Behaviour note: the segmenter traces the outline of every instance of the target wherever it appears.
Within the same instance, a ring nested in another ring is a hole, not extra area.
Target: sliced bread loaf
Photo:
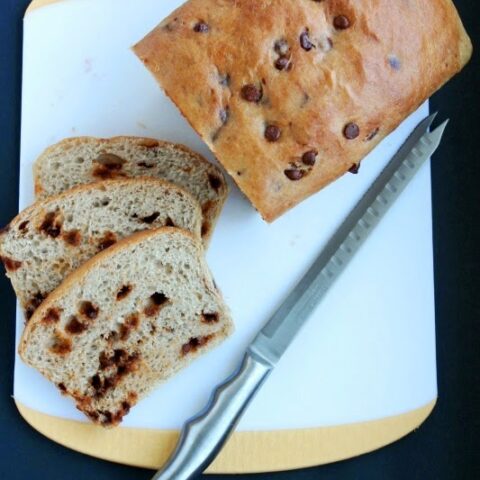
[[[94,257],[69,276],[39,307],[26,327],[19,348],[20,355],[27,364],[37,369],[63,392],[74,399],[78,408],[96,423],[106,426],[117,425],[136,402],[154,388],[155,384],[168,378],[198,355],[223,340],[233,330],[231,319],[205,263],[201,243],[185,230],[165,227],[160,229],[142,232],[125,239]]]
[[[66,139],[46,149],[34,164],[34,173],[35,191],[38,198],[56,194],[73,186],[100,180],[123,177],[149,176],[163,178],[188,190],[200,203],[203,213],[202,236],[207,242],[211,235],[228,193],[228,187],[221,170],[198,154],[182,145],[146,138],[121,136],[108,139],[102,139],[90,137],[80,137]]]
[[[202,219],[200,208],[197,201],[186,191],[168,182],[151,178],[132,178],[127,179],[104,181],[75,187],[60,194],[38,202],[22,212],[13,220],[0,237],[0,254],[27,320],[47,295],[58,286],[67,275],[95,254],[134,232],[161,227],[165,225],[176,226],[190,231],[199,237]]]

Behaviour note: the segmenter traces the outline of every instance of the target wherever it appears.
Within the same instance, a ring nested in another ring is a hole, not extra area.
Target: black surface
[[[456,78],[432,98],[432,109],[441,111],[440,118],[450,117],[451,121],[432,165],[433,183],[435,278],[439,401],[432,415],[420,429],[394,444],[370,454],[336,464],[299,471],[236,477],[268,480],[353,479],[480,479],[480,411],[480,357],[479,246],[480,190],[479,186],[480,152],[479,113],[480,103],[478,74],[479,57],[476,53],[469,66]],[[3,347],[0,351],[0,478],[5,479],[132,479],[149,479],[151,471],[131,468],[94,459],[66,449],[48,440],[29,427],[18,415],[12,399],[14,344],[14,296],[7,280],[0,274],[0,330]],[[1,207],[0,224],[5,225],[17,212],[20,109],[22,17],[29,0],[0,0],[0,151],[1,155],[0,184]],[[479,8],[474,0],[457,0],[457,5],[475,44],[479,42]],[[217,479],[232,478],[218,475]]]

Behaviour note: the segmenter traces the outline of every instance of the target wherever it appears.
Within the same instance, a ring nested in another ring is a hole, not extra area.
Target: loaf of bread
[[[471,44],[451,0],[235,0],[188,0],[134,47],[134,51],[265,219],[269,222],[346,172],[356,173],[361,159],[438,88],[464,66],[471,54]]]
[[[104,181],[75,187],[62,193],[42,200],[22,212],[9,224],[0,237],[0,255],[25,315],[27,321],[47,295],[57,287],[67,275],[96,254],[123,238],[136,232],[168,225],[184,228],[200,238],[202,217],[198,201],[186,191],[170,183],[155,178],[132,178]]]
[[[200,354],[222,341],[233,329],[230,316],[204,261],[201,243],[185,230],[166,227],[160,229],[141,232],[121,241],[94,257],[69,276],[39,307],[26,327],[19,346],[19,353],[25,362],[38,370],[64,393],[74,399],[78,408],[93,421],[104,426],[117,425],[129,410],[159,382],[165,380]]]
[[[34,179],[37,198],[43,198],[60,192],[77,185],[105,179],[142,176],[150,176],[165,179],[186,189],[200,202],[204,218],[202,226],[202,236],[207,244],[228,194],[228,186],[221,170],[198,154],[182,145],[140,137],[117,137],[106,139],[87,137],[78,137],[66,139],[46,149],[34,164]]]

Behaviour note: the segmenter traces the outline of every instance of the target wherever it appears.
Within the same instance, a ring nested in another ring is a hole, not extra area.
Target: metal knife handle
[[[151,480],[188,480],[205,469],[211,462],[228,438],[250,402],[271,371],[273,367],[248,350],[244,357],[239,369],[224,382],[215,389],[206,407],[197,415],[185,423],[180,435],[176,448],[164,466],[153,476]]]

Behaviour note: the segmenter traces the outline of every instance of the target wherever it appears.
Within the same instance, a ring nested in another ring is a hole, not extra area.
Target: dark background
[[[437,342],[439,400],[433,413],[420,429],[401,440],[378,451],[353,459],[326,466],[283,473],[235,476],[240,479],[284,480],[337,479],[480,479],[480,380],[480,300],[479,236],[480,200],[479,176],[480,160],[480,110],[479,55],[475,53],[473,59],[463,72],[432,98],[432,111],[440,110],[439,119],[451,118],[442,144],[435,155],[432,165]],[[78,454],[49,441],[27,425],[18,414],[11,396],[13,388],[14,332],[14,296],[8,280],[0,273],[0,329],[3,346],[0,350],[0,478],[5,479],[125,479],[148,479],[153,472],[110,463]],[[0,0],[0,152],[2,165],[0,171],[0,225],[5,225],[17,212],[21,77],[22,17],[29,0]],[[479,45],[480,8],[475,0],[457,0],[456,4],[475,45]],[[232,477],[217,476],[219,480]]]

